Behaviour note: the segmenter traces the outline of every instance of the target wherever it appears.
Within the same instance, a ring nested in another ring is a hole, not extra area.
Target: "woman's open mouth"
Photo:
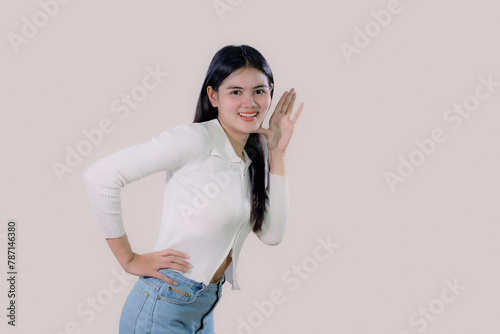
[[[241,112],[237,114],[239,115],[239,117],[245,121],[252,121],[256,119],[256,114],[257,116],[258,112]]]

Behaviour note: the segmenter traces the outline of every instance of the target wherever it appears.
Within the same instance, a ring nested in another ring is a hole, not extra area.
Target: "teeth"
[[[239,115],[243,117],[247,117],[250,118],[255,116],[256,115],[258,114],[256,113],[250,114],[246,114],[238,113]]]

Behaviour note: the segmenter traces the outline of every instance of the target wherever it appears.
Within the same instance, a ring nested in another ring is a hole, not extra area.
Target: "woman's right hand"
[[[133,253],[132,259],[123,265],[123,268],[127,273],[138,276],[147,276],[157,278],[176,286],[178,284],[173,280],[159,272],[160,269],[171,269],[186,272],[192,268],[192,265],[184,259],[188,259],[190,255],[179,251],[171,249],[167,249],[150,253],[142,254]]]

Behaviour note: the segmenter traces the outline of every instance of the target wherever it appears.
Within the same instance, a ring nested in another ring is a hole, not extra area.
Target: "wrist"
[[[274,150],[270,150],[268,153],[269,157],[268,156],[269,162],[269,172],[273,174],[282,175],[286,175],[285,160],[285,151]]]
[[[127,272],[129,272],[131,266],[133,262],[139,254],[133,253],[130,255],[131,256],[121,260],[120,263],[121,267]]]
[[[287,152],[283,150],[279,150],[275,149],[273,150],[269,150],[268,153],[269,157],[278,158],[285,157],[285,153]]]

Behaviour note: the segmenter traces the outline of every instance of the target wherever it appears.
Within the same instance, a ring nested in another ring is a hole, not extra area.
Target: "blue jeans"
[[[225,281],[224,275],[217,283],[207,285],[188,279],[178,272],[168,269],[160,269],[161,273],[177,282],[176,287],[157,278],[140,276],[126,300],[120,317],[119,334],[157,334],[161,333],[176,334],[210,334],[214,334],[213,311],[221,297],[222,285]]]

